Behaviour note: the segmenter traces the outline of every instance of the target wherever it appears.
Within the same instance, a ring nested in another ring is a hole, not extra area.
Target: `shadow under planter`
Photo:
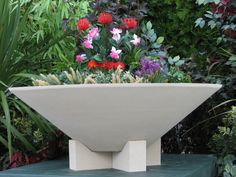
[[[214,84],[178,84],[147,83],[143,84],[105,84],[83,85],[69,85],[29,87],[10,88],[10,91],[42,115],[73,139],[69,141],[70,164],[70,169],[75,170],[82,170],[103,169],[112,168],[130,172],[146,171],[146,166],[151,166],[160,165],[161,159],[161,146],[160,139],[165,133],[179,122],[219,89],[222,85]]]

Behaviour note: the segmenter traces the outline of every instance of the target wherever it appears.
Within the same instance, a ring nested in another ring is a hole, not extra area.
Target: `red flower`
[[[99,16],[98,17],[98,22],[105,25],[106,24],[108,24],[112,22],[112,15],[108,13],[104,12],[102,14],[101,12]]]
[[[114,63],[112,62],[108,62],[105,64],[105,68],[109,70],[113,69],[114,65]]]
[[[135,28],[137,27],[138,23],[136,19],[134,18],[124,18],[122,21],[123,25],[124,23],[124,28],[130,29]]]
[[[89,25],[89,20],[86,18],[81,18],[83,19],[79,19],[77,23],[77,28],[80,30],[84,30],[88,29],[90,24]]]
[[[116,69],[120,66],[123,71],[125,67],[124,63],[123,63],[119,61],[120,62],[116,62],[108,61],[110,62],[104,61],[101,63],[97,63],[96,61],[92,60],[91,59],[88,63],[88,67],[89,69],[98,68],[103,68],[109,70]]]
[[[88,68],[90,69],[98,67],[99,65],[96,61],[92,60],[91,59],[88,63]]]
[[[119,62],[114,63],[114,68],[116,69],[120,66],[123,71],[125,67],[124,63],[123,63],[119,61]]]

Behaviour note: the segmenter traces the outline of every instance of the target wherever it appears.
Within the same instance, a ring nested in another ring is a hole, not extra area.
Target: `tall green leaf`
[[[8,145],[9,155],[9,159],[11,159],[12,151],[12,145],[11,130],[11,120],[9,108],[5,93],[2,91],[0,91],[1,101],[2,106],[5,116],[6,121],[4,122],[6,122],[7,134]]]
[[[25,146],[26,150],[33,152],[37,152],[36,151],[35,147],[31,145],[31,143],[22,135],[23,134],[19,132],[15,127],[11,125],[10,128],[10,130],[15,137],[21,141],[24,146]],[[1,119],[0,121],[1,121],[6,127],[7,123],[5,119]]]

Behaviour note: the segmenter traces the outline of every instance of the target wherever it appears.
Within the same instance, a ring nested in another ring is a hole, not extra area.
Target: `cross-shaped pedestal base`
[[[139,141],[128,141],[120,152],[96,152],[92,151],[78,141],[74,140],[70,140],[69,143],[70,165],[70,169],[78,171],[81,170],[107,169],[112,168],[124,171],[131,172],[146,171],[146,166],[159,165],[161,164],[161,143],[160,139],[150,145],[147,145],[145,140]]]

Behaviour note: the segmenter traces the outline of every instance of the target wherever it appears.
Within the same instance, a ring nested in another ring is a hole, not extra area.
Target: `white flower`
[[[113,35],[112,39],[116,41],[117,43],[119,41],[121,37],[120,34],[122,33],[122,29],[117,28],[113,28],[112,31],[110,31]]]
[[[110,55],[111,58],[115,59],[119,59],[119,54],[123,51],[121,50],[116,50],[116,48],[114,47],[112,47]]]
[[[132,43],[136,46],[140,44],[141,40],[140,36],[139,38],[135,33],[133,36],[133,40],[129,41]]]

